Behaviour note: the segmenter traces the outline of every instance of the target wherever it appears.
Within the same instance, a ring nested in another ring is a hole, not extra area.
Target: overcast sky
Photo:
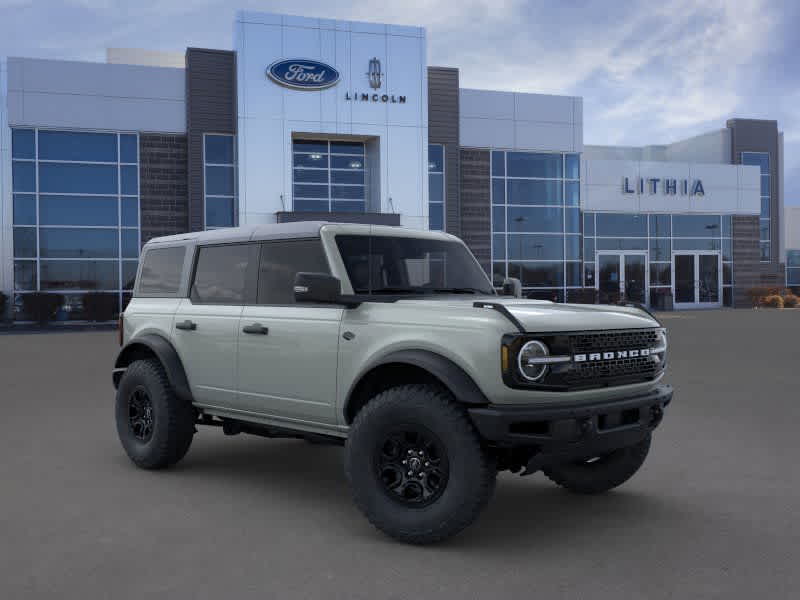
[[[777,119],[785,135],[785,168],[786,202],[800,205],[800,69],[798,65],[800,2],[789,0],[668,0],[591,2],[575,0],[541,2],[510,0],[411,0],[346,2],[337,0],[246,1],[196,0],[75,0],[71,2],[0,0],[0,56],[25,56],[104,61],[105,47],[130,47],[182,51],[186,46],[232,48],[232,23],[237,8],[334,18],[418,25],[427,27],[429,65],[460,67],[462,87],[578,95],[584,98],[584,143],[640,145],[666,143],[723,126],[730,116]]]

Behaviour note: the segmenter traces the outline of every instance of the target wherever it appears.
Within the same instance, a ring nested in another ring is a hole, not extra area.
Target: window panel
[[[650,261],[671,261],[671,239],[655,239],[651,238],[650,243]]]
[[[30,162],[12,161],[12,188],[13,192],[36,192],[35,163]]]
[[[23,261],[14,261],[14,291],[35,291],[37,288],[37,262],[33,260],[27,260]]]
[[[722,256],[723,260],[730,261],[734,260],[733,259],[732,244],[732,240],[729,238],[725,238],[721,240],[722,248]]]
[[[429,172],[433,172],[442,173],[444,169],[444,149],[442,145],[438,144],[429,144],[428,149]]]
[[[140,249],[139,244],[139,234],[138,230],[132,229],[123,229],[121,232],[121,252],[123,258],[138,258]]]
[[[233,202],[233,198],[219,197],[206,197],[206,227],[233,227],[233,215],[234,211]]]
[[[505,204],[505,179],[495,178],[492,181],[492,204]]]
[[[516,260],[560,260],[564,258],[564,241],[562,236],[558,235],[549,236],[545,235],[513,234],[508,235],[508,253],[509,259]]]
[[[499,151],[492,151],[491,156],[491,176],[498,176],[502,177],[505,176],[505,152]]]
[[[138,143],[137,136],[133,134],[122,134],[120,137],[120,162],[125,163],[138,163]]]
[[[654,264],[650,263],[650,285],[664,285],[671,286],[671,263],[658,263]]]
[[[36,198],[35,194],[13,194],[13,225],[36,225]]]
[[[723,284],[726,285],[732,284],[732,263],[723,263]]]
[[[39,192],[66,193],[117,194],[117,165],[97,165],[50,163],[39,163]]]
[[[728,287],[723,287],[723,306],[728,307],[733,307],[733,297],[732,288]]]
[[[299,198],[323,198],[327,200],[329,197],[328,185],[294,184],[294,197]]]
[[[191,288],[191,299],[193,303],[210,304],[225,304],[238,305],[243,303],[245,292],[245,279],[251,251],[252,244],[233,244],[221,246],[201,247],[198,254],[194,278]]]
[[[331,185],[331,197],[335,199],[341,199],[364,200],[364,186],[353,186]]]
[[[509,206],[508,210],[507,223],[508,231],[521,232],[554,233],[563,233],[563,209],[559,208],[539,207],[525,207]]]
[[[330,154],[346,154],[364,156],[364,146],[363,142],[355,142],[333,141],[330,144]]]
[[[588,262],[584,264],[584,283],[585,287],[595,287],[595,262]]]
[[[721,244],[719,239],[711,238],[701,239],[703,238],[673,238],[673,250],[720,250]]]
[[[581,260],[581,237],[576,235],[567,235],[565,238],[565,256],[566,260]]]
[[[647,215],[629,214],[596,213],[596,236],[625,237],[647,237]]]
[[[334,156],[336,155],[330,157],[330,165],[332,169],[364,170],[364,159],[359,157],[351,156]]]
[[[302,241],[272,242],[261,244],[258,283],[258,304],[294,304],[294,280],[297,273],[302,272],[330,273],[329,268],[320,240],[306,240]]]
[[[589,261],[594,261],[595,253],[595,240],[590,238],[584,238],[583,249],[584,247],[584,260]]]
[[[584,230],[583,235],[593,237],[595,234],[595,218],[594,213],[584,213],[583,226]]]
[[[304,183],[328,183],[329,173],[328,169],[313,169],[295,168],[293,171],[295,182]]]
[[[312,153],[314,154],[299,154],[295,153],[293,156],[293,167],[319,168],[328,169],[328,156],[325,154]],[[344,159],[350,161],[345,157],[340,157]]]
[[[561,154],[530,153],[526,152],[507,152],[507,161],[508,177],[561,178],[563,173]]]
[[[731,215],[723,215],[721,218],[722,227],[721,231],[723,237],[732,237],[732,219]]]
[[[502,206],[494,206],[492,209],[492,232],[503,232],[506,230],[505,215],[506,209]]]
[[[508,204],[527,205],[563,205],[562,188],[562,184],[558,181],[517,180],[508,179]]]
[[[576,182],[567,181],[565,184],[565,204],[568,206],[573,206],[578,207],[580,204],[580,183]]]
[[[796,286],[800,286],[800,268],[792,268],[787,270],[787,285]]]
[[[111,162],[116,163],[118,159],[117,148],[117,135],[110,133],[99,133],[64,131],[50,131],[40,130],[38,137],[38,154],[39,160],[52,160],[98,162]]]
[[[121,180],[121,194],[126,195],[138,195],[138,167],[134,166],[120,166]]]
[[[119,258],[118,244],[118,229],[83,229],[61,228],[41,228],[39,234],[40,257],[57,258]]]
[[[138,265],[138,261],[124,260],[126,261],[122,261],[122,290],[132,290],[134,286]]]
[[[787,250],[787,267],[800,267],[800,250]]]
[[[363,170],[353,170],[343,171],[331,170],[331,183],[338,184],[358,184],[363,185],[365,181],[365,175]],[[430,181],[437,180],[440,182],[438,187],[441,187],[441,182],[444,176],[440,174],[429,174]]]
[[[37,256],[36,247],[36,229],[31,227],[15,227],[13,233],[13,256],[19,258],[34,258]]]
[[[185,246],[149,249],[144,255],[138,293],[143,295],[154,296],[162,295],[167,296],[178,293],[186,252]]]
[[[55,261],[41,260],[40,265],[41,270],[40,283],[42,291],[51,290],[71,289],[80,290],[119,290],[119,263],[115,261],[95,261],[85,260],[63,261]]]
[[[582,269],[582,263],[578,262],[565,262],[566,270],[566,278],[565,285],[571,287],[581,287]]]
[[[647,250],[648,241],[647,238],[596,238],[595,242],[597,250]]]
[[[324,154],[328,152],[328,145],[326,141],[303,140],[293,140],[293,151],[297,152],[316,153],[322,153]]]
[[[506,262],[494,262],[492,266],[492,285],[495,287],[501,287],[503,283],[506,278]]]
[[[576,154],[565,154],[565,178],[577,180],[580,178],[580,155]]]
[[[74,225],[97,226],[118,226],[118,199],[114,196],[70,196],[41,194],[40,199],[40,225]]]
[[[771,246],[769,242],[760,242],[760,259],[762,262],[766,262],[770,261],[771,255]]]
[[[494,260],[505,260],[506,256],[506,236],[501,234],[493,234],[492,239],[492,246],[493,256]]]
[[[769,174],[769,153],[759,152],[742,152],[741,159],[742,164],[749,165],[759,166],[762,174]]]
[[[332,207],[331,210],[335,212],[365,212],[365,201],[338,200],[331,203]]]
[[[654,214],[649,216],[650,228],[650,237],[671,237],[671,217],[667,214]]]
[[[326,199],[321,201],[315,200],[294,200],[293,206],[295,211],[306,212],[329,212],[329,201]]]
[[[533,262],[508,262],[508,276],[520,279],[523,286],[530,287],[560,287],[564,285],[564,263],[560,261],[558,262],[543,262],[539,263]]]
[[[442,203],[431,203],[429,206],[429,228],[432,230],[443,230],[444,226],[444,208]]]
[[[765,218],[769,218],[770,214],[770,197],[761,197],[761,204],[760,217]]]
[[[721,234],[720,216],[716,215],[673,215],[673,235],[676,237],[719,237]]]
[[[761,175],[761,197],[767,197],[771,196],[770,187],[770,175]]]
[[[564,231],[567,233],[580,233],[580,212],[578,208],[566,208],[564,211],[565,218]]]
[[[208,195],[223,195],[234,196],[234,167],[207,166],[205,170],[206,171],[205,192]]]
[[[125,197],[121,199],[121,205],[122,209],[121,214],[121,226],[138,227],[139,223],[139,204],[137,198]]]
[[[770,239],[770,221],[765,219],[761,219],[759,223],[760,240],[765,241]]]
[[[205,135],[205,163],[209,164],[230,165],[234,165],[234,137],[230,135]]]
[[[429,201],[432,203],[444,203],[444,174],[429,174]]]
[[[12,129],[12,158],[27,159],[35,159],[35,132],[31,129]]]

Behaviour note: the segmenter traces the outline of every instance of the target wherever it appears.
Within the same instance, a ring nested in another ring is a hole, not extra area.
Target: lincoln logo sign
[[[666,195],[675,195],[679,193],[681,195],[704,196],[704,188],[701,180],[698,179],[694,180],[667,178],[657,178],[653,177],[645,178],[635,178],[623,177],[622,188],[623,193],[628,194],[644,195],[646,189],[649,194],[655,194],[660,191]]]
[[[302,59],[288,59],[276,61],[267,68],[267,76],[277,83],[286,87],[303,90],[317,90],[329,88],[337,84],[340,78],[339,72],[334,68],[324,63],[312,60]]]

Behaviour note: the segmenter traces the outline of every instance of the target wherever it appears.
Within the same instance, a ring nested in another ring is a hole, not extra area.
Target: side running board
[[[520,333],[525,333],[525,329],[521,322],[506,308],[506,306],[500,303],[477,301],[473,303],[473,308],[478,308],[494,310],[500,313],[517,328]]]

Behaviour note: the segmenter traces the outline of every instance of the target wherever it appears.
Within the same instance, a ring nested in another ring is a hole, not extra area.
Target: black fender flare
[[[372,371],[384,365],[395,364],[407,364],[423,369],[440,381],[453,395],[458,403],[474,406],[487,405],[489,401],[470,375],[465,372],[462,368],[448,358],[434,352],[425,350],[402,350],[393,352],[382,357],[360,373],[356,381],[351,387],[348,393],[344,408],[344,415],[348,414],[353,395],[361,383]]]
[[[169,382],[176,394],[180,399],[191,403],[193,400],[187,377],[181,360],[173,345],[165,338],[157,334],[145,334],[131,339],[119,352],[115,361],[113,375],[114,385],[116,389],[125,369],[141,355],[142,351],[154,354],[165,369]]]

